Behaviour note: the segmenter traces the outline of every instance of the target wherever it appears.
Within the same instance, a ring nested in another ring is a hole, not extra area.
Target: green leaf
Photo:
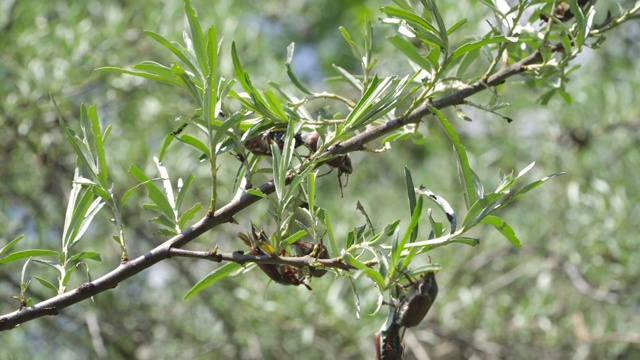
[[[81,252],[74,255],[68,259],[68,262],[70,262],[82,259],[88,259],[96,261],[101,261],[101,257],[100,253],[91,251],[83,251],[85,252]]]
[[[95,105],[90,105],[87,114],[91,123],[91,132],[93,136],[93,140],[96,148],[96,155],[98,159],[98,179],[103,189],[109,189],[109,172],[107,169],[107,157],[104,150],[104,144],[102,140],[102,131],[100,128],[100,122],[98,119],[98,113]]]
[[[452,54],[449,61],[452,61],[460,57],[469,52],[480,48],[487,45],[495,43],[507,42],[512,41],[502,35],[493,37],[479,40],[464,44],[456,49]]]
[[[325,209],[321,209],[318,214],[319,218],[321,222],[325,227],[330,241],[331,249],[331,253],[336,254],[340,253],[340,251],[335,240],[329,214]]]
[[[217,81],[218,61],[219,45],[217,38],[216,30],[214,25],[211,25],[208,30],[207,35],[207,42],[206,47],[208,63],[209,73],[208,78],[213,81]]]
[[[316,181],[317,171],[313,172],[310,172],[307,176],[307,195],[308,193],[307,199],[310,213],[314,213],[316,211],[315,209],[316,187]]]
[[[352,38],[346,29],[342,26],[340,26],[339,29],[345,39],[351,48],[354,55],[359,60],[363,58],[362,52]]]
[[[444,51],[448,51],[447,50],[449,46],[447,29],[445,25],[441,15],[437,7],[435,0],[422,0],[423,5],[428,9],[432,16],[436,21],[439,38],[442,42]]]
[[[475,246],[479,245],[480,241],[479,240],[475,238],[465,237],[458,237],[450,241],[453,243],[460,243],[465,244],[471,246]]]
[[[293,72],[292,64],[295,47],[295,43],[293,41],[287,48],[287,59],[285,64],[286,66],[286,71],[289,78],[292,82],[299,90],[308,95],[312,95],[312,92],[307,89],[302,84],[297,78]]]
[[[90,173],[93,179],[91,180],[97,180],[95,169],[91,156],[90,152],[84,151],[80,146],[80,144],[85,145],[82,141],[71,128],[67,127],[65,121],[55,100],[51,94],[51,99],[54,105],[59,122],[60,126],[64,129],[67,140],[74,150],[75,151],[79,161]],[[83,104],[81,107],[81,113],[83,114],[87,111]]]
[[[456,72],[456,77],[463,78],[465,73],[471,65],[475,63],[478,58],[480,54],[480,50],[476,49],[468,52],[465,54],[459,63]]]
[[[60,253],[56,251],[45,249],[31,249],[27,250],[23,250],[14,252],[0,259],[0,264],[3,264],[25,258],[33,257],[46,256],[54,256],[59,257]]]
[[[214,136],[213,141],[213,146],[217,146],[221,141],[223,137],[229,135],[229,129],[241,123],[245,119],[245,115],[240,112],[236,112],[223,122],[221,126],[217,130]]]
[[[113,199],[110,193],[103,188],[96,185],[95,186],[91,186],[90,188],[94,195],[98,196],[101,199],[105,202],[111,204],[113,200]]]
[[[382,8],[381,7],[380,11],[392,17],[404,20],[408,23],[413,25],[417,27],[422,31],[428,33],[438,33],[437,29],[432,25],[428,22],[419,16],[410,11],[393,6],[386,6]]]
[[[88,225],[87,218],[87,213],[91,207],[95,209],[97,205],[94,199],[94,194],[89,191],[83,191],[81,185],[75,183],[72,188],[71,195],[68,202],[64,225],[63,236],[63,248],[68,249],[81,238]],[[81,193],[83,195],[78,198]],[[93,217],[92,215],[89,222]]]
[[[393,256],[397,255],[399,260],[400,254],[402,250],[411,237],[414,229],[418,226],[421,215],[423,205],[423,201],[421,197],[417,199],[416,206],[412,215],[411,220],[405,231],[405,234],[401,240],[398,245],[398,254],[393,254]]]
[[[586,20],[583,12],[581,7],[578,5],[577,0],[569,0],[570,11],[575,16],[576,22],[578,32],[575,38],[576,46],[579,50],[581,48],[584,42],[585,37],[587,30]]]
[[[218,102],[217,93],[217,83],[209,77],[207,77],[204,90],[204,97],[203,112],[205,124],[207,131],[207,135],[210,146],[209,152],[205,153],[208,156],[213,156],[210,152],[215,150],[213,143],[214,134],[213,133],[213,126],[216,120],[217,115],[216,108]]]
[[[284,239],[284,242],[290,245],[299,240],[303,237],[308,234],[308,232],[304,230],[301,230],[297,232]]]
[[[462,19],[453,24],[447,31],[447,35],[450,35],[463,25],[467,23],[467,19]]]
[[[559,176],[565,174],[563,171],[562,173],[558,173],[547,176],[542,179],[532,183],[528,184],[511,196],[505,201],[500,206],[503,207],[511,203],[521,196],[530,191],[536,188],[554,177]]]
[[[286,175],[286,166],[283,170],[281,168],[283,164],[282,160],[282,155],[278,145],[274,143],[271,145],[271,149],[273,161],[272,166],[272,171],[273,179],[277,197],[280,203],[281,203],[284,196],[284,192]]]
[[[389,267],[392,269],[395,269],[399,263],[403,248],[400,245],[399,226],[394,228],[393,229],[393,233],[389,234],[385,234],[385,238],[386,237],[390,238],[391,242],[391,250],[390,263]],[[390,229],[384,229],[387,230],[392,230]]]
[[[248,94],[252,94],[252,87],[250,84],[248,75],[243,69],[237,54],[235,43],[236,42],[232,42],[232,47],[231,52],[232,60],[236,77],[236,78],[240,83],[242,87]]]
[[[482,219],[481,223],[489,224],[492,225],[512,243],[515,247],[519,248],[523,247],[520,241],[515,234],[512,228],[503,220],[497,216],[489,215]]]
[[[56,293],[58,292],[58,288],[50,282],[45,279],[38,276],[33,276],[38,282],[47,288],[52,290]]]
[[[129,171],[140,183],[144,185],[148,192],[148,197],[158,208],[162,212],[169,218],[174,218],[174,214],[173,209],[169,201],[163,191],[154,183],[136,166],[132,164]]]
[[[179,188],[178,189],[178,194],[176,198],[176,203],[175,205],[176,209],[180,209],[190,185],[191,185],[195,178],[191,173],[182,184],[178,183]]]
[[[68,245],[68,249],[70,249],[76,245],[80,240],[88,228],[91,223],[93,219],[102,208],[106,204],[99,198],[95,198],[89,206],[84,213],[80,224],[76,231],[73,232],[72,242]],[[94,187],[91,189],[99,189],[98,187]]]
[[[354,267],[359,270],[355,275],[354,273],[354,278],[356,278],[363,274],[364,274],[371,278],[381,289],[384,288],[384,278],[376,271],[358,260],[349,253],[343,252],[341,255],[342,259],[349,265]]]
[[[281,103],[270,89],[265,91],[264,95],[267,102],[271,110],[276,116],[279,119],[283,122],[287,122],[288,118]]]
[[[154,222],[164,226],[168,228],[173,232],[176,230],[175,227],[176,226],[172,219],[171,219],[165,215],[161,215],[150,220]]]
[[[170,69],[185,85],[186,88],[192,97],[197,103],[200,107],[204,106],[202,98],[200,94],[199,88],[202,88],[202,84],[198,84],[194,83],[195,79],[184,70],[181,66],[176,63],[173,63]]]
[[[430,111],[439,119],[441,124],[453,145],[457,158],[459,174],[464,190],[464,197],[467,208],[469,209],[476,200],[476,193],[474,185],[473,171],[471,170],[465,148],[461,143],[459,138],[452,126],[439,110],[433,107],[429,107]]]
[[[397,35],[386,38],[393,45],[412,61],[422,68],[430,72],[433,68],[431,62],[426,59],[426,57],[419,53],[415,46],[411,42],[407,41],[404,37]]]
[[[414,186],[411,174],[409,169],[405,166],[404,168],[405,180],[409,205],[410,215],[413,216],[416,206],[416,198],[415,193]],[[417,224],[411,233],[410,242],[414,242],[416,240],[418,233],[419,227]]]
[[[183,230],[186,223],[188,221],[192,220],[195,216],[202,208],[202,207],[201,203],[197,203],[192,206],[192,207],[181,214],[178,220],[178,227],[182,230]]]
[[[204,289],[225,278],[234,272],[242,268],[241,264],[235,263],[228,263],[221,266],[217,269],[210,273],[197,283],[185,294],[184,299],[185,300],[191,297]]]
[[[177,139],[180,141],[193,147],[201,152],[206,155],[209,156],[209,151],[210,151],[206,144],[197,138],[188,134],[182,134],[184,135],[180,135]]]
[[[153,80],[161,82],[166,84],[171,85],[177,86],[183,88],[187,88],[183,81],[178,80],[172,73],[171,78],[162,76],[156,74],[143,71],[130,70],[116,67],[101,67],[96,69],[98,71],[103,71],[114,72],[123,74],[136,76]]]
[[[462,222],[462,228],[466,230],[471,228],[481,221],[483,217],[489,214],[495,210],[493,206],[498,200],[504,196],[503,194],[499,193],[490,193],[479,199],[470,207]]]
[[[150,78],[154,80],[172,85],[175,85],[180,87],[184,87],[183,82],[179,81],[169,67],[163,65],[152,61],[144,61],[132,66],[132,69],[138,70],[155,75],[155,77],[151,76],[142,76],[143,77]],[[122,69],[122,73],[133,72],[126,70]],[[106,70],[110,68],[108,68],[100,68]],[[130,74],[135,75],[140,76],[139,74]]]
[[[287,176],[292,160],[295,147],[295,143],[294,139],[295,135],[295,131],[293,122],[289,121],[282,151],[282,153],[276,143],[272,145],[273,163],[273,171],[274,181],[279,202],[282,210],[292,197],[286,195],[292,192],[285,192]],[[305,177],[302,176],[301,179]]]
[[[181,60],[194,74],[198,73],[197,67],[191,62],[187,56],[174,45],[161,35],[151,31],[145,30],[144,33],[148,36],[162,45],[169,50]]]
[[[356,273],[354,274],[354,278],[357,278],[362,275],[365,275],[375,282],[379,289],[383,289],[385,285],[384,282],[384,277],[378,272],[371,268],[363,268],[365,269],[361,269]]]
[[[341,67],[334,64],[332,65],[344,79],[356,89],[359,91],[363,91],[363,85],[361,81],[357,79],[354,75],[351,74],[346,70]]]
[[[344,124],[344,129],[351,129],[363,126],[381,116],[392,108],[392,106],[397,99],[382,98],[382,94],[390,87],[395,79],[394,76],[388,77],[381,81],[377,78],[377,74],[368,85],[365,92],[362,97],[348,116]]]
[[[22,234],[20,235],[11,241],[6,245],[1,248],[0,249],[0,258],[6,253],[15,245],[21,240],[24,238],[24,235]]]
[[[429,209],[428,212],[428,217],[430,224],[432,230],[431,230],[429,238],[431,238],[429,239],[441,237],[444,233],[444,227],[442,223],[440,222],[436,222],[433,218],[431,209]]]
[[[187,17],[190,26],[190,30],[194,49],[199,67],[202,71],[198,72],[205,78],[209,75],[209,69],[208,67],[209,63],[206,54],[206,47],[203,32],[195,11],[191,4],[191,0],[184,0],[184,11]]]

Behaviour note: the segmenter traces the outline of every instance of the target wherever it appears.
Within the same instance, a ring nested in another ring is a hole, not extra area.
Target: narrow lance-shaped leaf
[[[82,140],[78,138],[74,131],[71,128],[67,127],[65,121],[55,100],[51,94],[51,99],[54,105],[58,117],[59,123],[64,130],[67,140],[74,150],[75,151],[79,161],[90,173],[91,179],[97,182],[96,172],[92,171],[95,167],[93,161],[89,152],[81,150],[79,143],[83,145]],[[81,109],[86,109],[83,104]]]
[[[69,249],[73,248],[80,240],[86,231],[88,230],[89,226],[94,218],[103,207],[106,203],[100,198],[95,198],[87,210],[76,234],[74,235],[73,240],[69,245]],[[93,186],[92,190],[98,189],[98,187]]]
[[[60,253],[56,251],[45,249],[32,249],[28,250],[23,250],[11,253],[8,255],[0,259],[0,264],[4,264],[21,259],[32,257],[47,256],[60,256]]]
[[[491,215],[487,216],[481,220],[481,223],[489,224],[493,226],[511,242],[515,247],[519,248],[523,247],[520,241],[515,234],[513,230],[505,221],[500,218],[496,216]]]
[[[205,78],[209,76],[209,63],[206,54],[206,47],[203,32],[195,11],[191,4],[191,0],[184,0],[184,10],[188,20],[194,49],[199,67],[202,71],[198,72]]]
[[[415,46],[404,38],[398,35],[396,35],[387,38],[392,45],[393,45],[404,54],[407,58],[415,63],[423,69],[427,71],[432,71],[432,65],[426,58],[426,57],[419,53]]]
[[[453,145],[458,161],[459,173],[463,187],[464,187],[465,202],[468,209],[472,206],[470,205],[476,202],[476,192],[474,186],[473,172],[471,170],[465,148],[461,143],[459,138],[452,126],[439,110],[433,107],[429,107],[430,111],[439,119],[441,124]]]
[[[145,187],[148,191],[148,196],[158,208],[162,212],[170,219],[174,218],[173,208],[164,194],[157,185],[150,180],[137,166],[131,165],[129,172],[140,182],[144,184]]]
[[[180,230],[183,230],[187,222],[193,219],[198,212],[202,209],[202,205],[200,203],[196,203],[190,208],[181,214],[178,219],[178,226]]]
[[[91,131],[96,149],[97,160],[98,164],[98,179],[103,189],[108,189],[110,186],[108,179],[108,170],[107,166],[106,157],[102,135],[98,117],[95,105],[91,105],[88,110],[88,116],[91,122]]]
[[[514,41],[509,39],[504,36],[500,35],[467,43],[461,46],[454,51],[450,58],[450,62],[466,54],[467,53],[480,48],[481,47],[491,44],[505,42]]]
[[[292,82],[299,90],[308,95],[312,94],[297,78],[293,72],[293,65],[292,65],[295,47],[295,43],[292,42],[287,48],[287,59],[285,65],[287,74],[289,78]]]
[[[90,207],[94,197],[93,193],[89,191],[85,191],[78,190],[81,195],[74,204],[69,203],[68,206],[72,206],[73,210],[69,219],[65,219],[65,228],[63,242],[63,249],[68,249],[73,241],[75,242],[82,227],[82,223],[89,208]]]
[[[171,67],[171,71],[179,78],[184,82],[185,86],[194,100],[198,103],[199,106],[203,107],[203,100],[198,89],[198,87],[194,82],[192,78],[181,66],[174,62]]]
[[[204,155],[209,156],[210,152],[209,147],[203,142],[199,139],[192,136],[188,134],[180,135],[177,139],[182,142],[191,146],[203,153]]]
[[[530,191],[536,188],[544,183],[549,180],[557,176],[563,175],[564,173],[565,172],[559,173],[550,175],[539,180],[535,182],[528,184],[511,196],[505,201],[501,205],[501,208],[509,204],[514,201],[521,196]]]
[[[207,35],[207,42],[206,46],[207,56],[208,61],[209,73],[207,77],[209,82],[218,82],[218,57],[219,47],[222,43],[218,43],[216,31],[215,26],[211,25],[208,30]]]
[[[405,180],[409,205],[410,215],[413,216],[416,206],[416,198],[415,193],[414,186],[410,170],[405,166],[404,169],[405,176]],[[414,242],[418,236],[419,225],[416,225],[412,232],[410,239],[410,242]]]
[[[161,35],[149,30],[145,30],[144,33],[151,38],[156,41],[169,50],[181,60],[194,74],[198,72],[196,65],[192,63],[190,59],[171,42],[165,38]]]
[[[335,65],[332,65],[341,76],[351,85],[356,89],[359,91],[363,91],[363,85],[361,81],[357,79],[354,75],[351,74],[346,70],[341,67],[334,64]]]
[[[227,277],[234,272],[242,269],[242,265],[237,263],[231,262],[221,266],[215,270],[210,273],[197,283],[185,294],[184,299],[185,300],[191,297],[214,283]]]
[[[25,237],[24,236],[23,234],[15,238],[6,245],[1,248],[0,249],[0,258],[6,253],[15,245],[21,240]]]
[[[194,175],[190,174],[183,182],[181,178],[178,181],[178,194],[176,198],[176,209],[180,209],[181,207],[187,192],[190,186],[194,180],[195,179]]]
[[[443,44],[443,51],[448,52],[449,43],[447,30],[441,15],[437,7],[435,0],[422,0],[423,5],[428,9],[432,16],[436,21],[437,28],[439,37]]]

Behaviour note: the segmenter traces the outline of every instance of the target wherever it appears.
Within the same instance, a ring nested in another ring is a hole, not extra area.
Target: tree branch
[[[321,263],[323,268],[334,268],[347,271],[352,270],[358,269],[344,262],[341,257],[330,259],[319,259],[309,255],[297,257],[286,257],[263,255],[256,255],[246,254],[238,251],[230,253],[218,253],[211,251],[196,251],[173,248],[169,251],[171,257],[180,257],[197,258],[220,263],[224,261],[235,262],[241,264],[247,263],[276,264],[288,265],[300,268],[307,266],[314,266]],[[373,266],[376,262],[367,263],[367,265]]]
[[[244,193],[210,215],[210,213],[191,227],[143,255],[120,265],[114,270],[91,282],[86,283],[77,288],[29,307],[18,310],[0,317],[0,331],[11,329],[22,323],[47,315],[56,315],[63,309],[107,290],[115,288],[119,283],[172,256],[179,256],[187,254],[175,251],[213,228],[222,224],[233,221],[233,216],[263,198]],[[426,102],[406,116],[401,116],[381,125],[370,128],[339,144],[333,146],[321,157],[342,154],[363,149],[365,144],[408,124],[419,123],[424,116],[431,114],[429,107],[440,109],[460,104],[467,98],[479,92],[502,83],[508,78],[526,71],[527,66],[542,61],[541,50],[536,50],[530,55],[518,62],[499,71],[488,77],[486,81],[481,80],[441,99]],[[238,258],[246,262],[284,261],[281,263],[296,266],[308,265],[311,261],[325,264],[325,266],[350,270],[348,266],[337,259],[324,260],[306,257],[292,258],[277,258],[251,257],[237,253],[232,253],[222,260],[234,261]],[[268,195],[276,190],[272,180],[259,186],[261,192]],[[562,49],[562,45],[552,45],[549,50],[556,52]]]

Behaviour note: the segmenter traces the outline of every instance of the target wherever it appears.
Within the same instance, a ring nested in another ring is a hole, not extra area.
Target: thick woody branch
[[[263,198],[245,193],[213,213],[206,216],[191,227],[143,255],[130,261],[120,264],[117,268],[97,279],[65,293],[0,317],[0,331],[11,329],[22,323],[47,315],[56,315],[63,309],[107,290],[115,288],[118,284],[161,261],[181,254],[175,251],[216,226],[233,221],[233,216]],[[462,103],[467,98],[484,90],[502,83],[508,78],[526,71],[527,66],[542,62],[541,51],[537,50],[530,55],[518,62],[499,71],[488,77],[486,81],[479,81],[445,97],[425,103],[406,116],[401,116],[382,125],[372,127],[337,145],[332,146],[323,156],[337,155],[360,150],[368,143],[408,124],[417,123],[425,116],[431,114],[430,107],[441,109]],[[319,260],[312,258],[302,257],[298,258],[277,258],[280,260],[269,259],[269,261],[287,261],[281,263],[296,266],[308,265],[311,261],[324,263],[325,266],[349,270],[339,259]],[[261,192],[268,195],[276,191],[273,180],[259,186]],[[554,52],[561,50],[562,46],[556,45],[549,49]],[[232,254],[222,260],[235,261],[233,256],[239,256]],[[268,260],[254,256],[254,263]],[[248,262],[250,258],[243,258]]]

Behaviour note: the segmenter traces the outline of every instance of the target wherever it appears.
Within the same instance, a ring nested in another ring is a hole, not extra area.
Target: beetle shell
[[[316,251],[315,255],[316,259],[330,259],[327,248],[323,245],[310,242],[295,242],[294,245],[300,249],[301,253],[306,256],[311,255],[314,251]],[[320,277],[324,276],[328,271],[321,268],[310,267],[309,274],[314,277]]]
[[[406,299],[399,307],[396,323],[402,326],[409,327],[417,326],[423,319],[426,315],[431,307],[438,293],[438,287],[436,281],[434,272],[425,273],[421,283],[416,284],[416,291]]]
[[[399,360],[403,358],[404,348],[402,342],[402,338],[400,334],[400,326],[392,321],[387,321],[380,330],[375,335],[376,357],[377,360]]]

